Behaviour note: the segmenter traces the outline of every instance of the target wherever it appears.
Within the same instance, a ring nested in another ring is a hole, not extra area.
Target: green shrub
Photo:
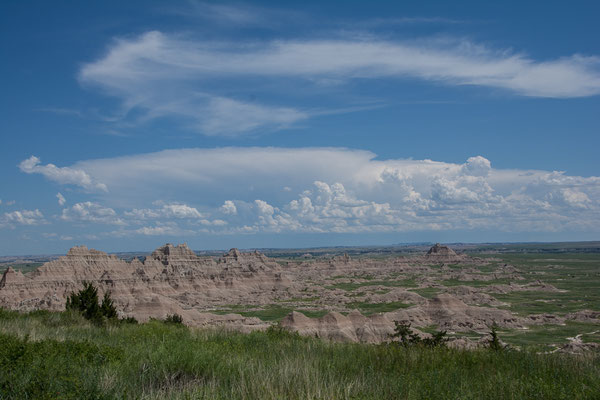
[[[432,337],[421,338],[418,333],[412,332],[414,331],[410,328],[412,323],[395,321],[395,332],[392,336],[399,338],[399,342],[402,346],[406,347],[418,345],[420,346],[433,348],[438,347],[443,347],[448,340],[446,337],[446,331],[438,331],[433,334]]]
[[[447,331],[437,331],[430,337],[424,338],[422,341],[423,345],[427,347],[440,347],[445,345],[445,344],[448,340],[447,336],[446,338]]]
[[[138,324],[138,320],[133,317],[126,317],[121,319],[120,322],[127,324]]]
[[[502,343],[498,336],[497,331],[498,327],[496,323],[495,323],[491,326],[489,335],[490,333],[490,338],[487,342],[487,347],[491,350],[495,351],[499,351],[506,350],[507,346],[503,344]]]
[[[410,329],[411,324],[406,322],[395,321],[395,332],[392,336],[399,339],[399,343],[407,348],[411,343],[413,343],[421,338],[417,334],[413,333],[412,329]]]
[[[168,324],[174,324],[179,325],[183,324],[183,319],[181,315],[175,314],[170,314],[165,318],[164,322]]]
[[[102,322],[103,318],[112,319],[117,318],[117,311],[110,297],[110,293],[108,290],[105,294],[101,305],[99,305],[97,288],[90,282],[83,281],[84,288],[79,291],[80,292],[70,294],[67,299],[66,306],[66,310],[75,310],[81,312],[86,319],[96,322]]]
[[[109,319],[117,318],[117,312],[112,300],[110,296],[110,291],[106,291],[104,295],[102,303],[100,307],[101,313],[103,316]]]
[[[299,339],[300,335],[296,332],[292,332],[278,324],[279,325],[273,325],[269,326],[265,332],[270,339],[277,339],[281,340],[292,339]]]

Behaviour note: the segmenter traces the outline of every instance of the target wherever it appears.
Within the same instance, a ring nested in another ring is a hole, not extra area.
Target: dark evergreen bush
[[[164,321],[165,323],[172,324],[176,324],[180,325],[183,324],[183,317],[177,314],[169,314]]]
[[[445,345],[445,344],[448,340],[447,336],[446,338],[447,331],[437,331],[429,338],[424,338],[422,341],[423,345],[427,347],[439,347]]]
[[[489,349],[495,351],[501,351],[506,349],[508,347],[504,346],[498,336],[497,331],[498,327],[496,323],[494,323],[491,327],[490,336],[491,336],[487,343]]]
[[[96,322],[100,322],[104,319],[102,318],[113,319],[117,317],[116,309],[110,297],[110,292],[106,291],[101,306],[99,303],[97,290],[91,282],[83,282],[84,288],[76,293],[72,293],[67,297],[66,308],[68,310],[73,310],[81,312],[86,319]]]
[[[445,343],[449,340],[446,337],[446,331],[437,331],[429,338],[422,338],[410,328],[411,324],[407,322],[401,322],[395,321],[395,332],[393,336],[399,338],[399,342],[402,346],[406,347],[418,345],[426,347],[440,347],[445,346]]]
[[[109,319],[117,318],[117,312],[112,300],[110,296],[110,292],[108,290],[104,295],[102,303],[100,308],[103,316]]]
[[[127,317],[122,319],[121,318],[120,322],[128,324],[138,324],[138,320],[133,317]]]

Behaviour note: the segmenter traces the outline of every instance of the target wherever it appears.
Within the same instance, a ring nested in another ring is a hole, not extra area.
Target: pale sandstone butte
[[[451,294],[444,293],[436,296],[427,302],[426,304],[386,313],[389,318],[396,321],[407,321],[418,327],[423,327],[435,325],[444,330],[465,332],[472,330],[479,331],[489,329],[490,326],[495,323],[502,327],[513,328],[523,328],[522,321],[507,310],[502,310],[490,307],[484,307],[470,306]]]
[[[151,318],[164,318],[167,314],[180,313],[189,325],[234,325],[243,330],[266,327],[265,323],[256,318],[245,318],[237,314],[217,315],[200,312],[197,307],[242,302],[247,298],[264,296],[288,288],[292,283],[282,272],[280,266],[260,253],[241,253],[235,248],[217,260],[199,257],[184,244],[176,246],[168,244],[157,249],[142,262],[136,258],[128,262],[102,252],[82,246],[72,248],[66,255],[43,265],[36,270],[25,275],[10,268],[3,275],[0,286],[0,306],[18,310],[32,310],[36,309],[63,310],[69,294],[82,288],[84,281],[91,282],[98,287],[100,294],[110,291],[115,304],[123,316],[133,316],[142,321]]]
[[[412,327],[421,328],[436,325],[440,330],[455,331],[488,330],[491,325],[495,323],[502,327],[519,328],[523,327],[520,319],[513,316],[509,311],[492,308],[470,306],[450,294],[440,294],[424,304],[387,313],[364,316],[355,310],[346,316],[336,312],[332,312],[320,318],[309,318],[298,312],[294,312],[285,317],[280,324],[287,329],[305,335],[314,336],[339,341],[378,343],[391,340],[395,327],[395,322],[410,323]]]
[[[299,312],[293,312],[286,316],[281,322],[281,326],[289,330],[297,332],[302,335],[317,337],[335,341],[352,342],[380,343],[388,340],[394,332],[394,323],[384,315],[380,314],[367,317],[362,315],[359,311],[355,310],[345,316],[338,312],[331,312],[324,316],[319,318],[310,318]]]
[[[427,253],[427,255],[432,256],[456,256],[457,254],[451,249],[447,246],[439,244],[441,243],[437,243],[429,249]]]
[[[466,256],[457,254],[456,252],[447,246],[437,243],[431,247],[425,256],[426,259],[430,261],[447,262],[459,262],[466,259]]]

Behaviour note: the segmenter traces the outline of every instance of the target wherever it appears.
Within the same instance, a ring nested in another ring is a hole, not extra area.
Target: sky
[[[299,1],[295,2],[105,1],[6,1],[0,3],[0,118],[0,255],[63,253],[76,244],[107,251],[149,251],[167,242],[186,243],[196,249],[386,245],[411,242],[491,242],[599,240],[600,228],[600,26],[600,3],[594,1],[498,2]]]

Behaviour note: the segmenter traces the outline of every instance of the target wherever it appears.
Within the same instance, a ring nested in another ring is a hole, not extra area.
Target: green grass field
[[[124,324],[92,325],[76,314],[41,312],[25,314],[0,310],[0,399],[114,399],[118,398],[163,399],[460,399],[597,399],[600,392],[600,354],[590,354],[584,357],[516,351],[495,352],[490,350],[466,351],[445,349],[405,348],[395,345],[340,344],[302,337],[277,330],[247,334],[197,330],[156,321],[138,325]]]

